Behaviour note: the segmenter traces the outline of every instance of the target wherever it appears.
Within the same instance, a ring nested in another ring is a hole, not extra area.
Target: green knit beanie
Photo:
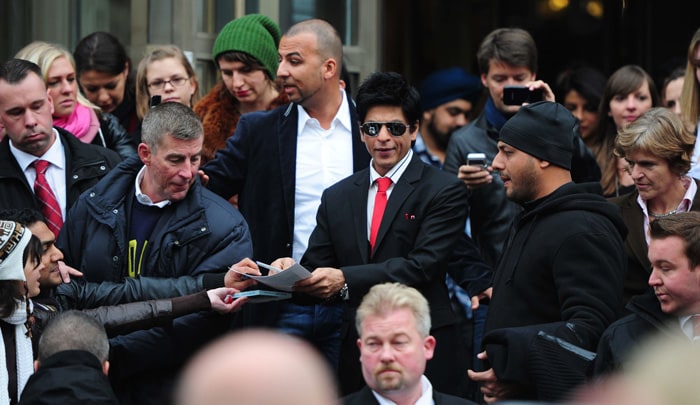
[[[215,41],[212,52],[215,62],[221,53],[233,51],[243,52],[255,58],[262,64],[273,79],[275,78],[279,60],[278,53],[278,47],[281,35],[278,25],[267,16],[259,14],[249,14],[231,21],[222,28]]]

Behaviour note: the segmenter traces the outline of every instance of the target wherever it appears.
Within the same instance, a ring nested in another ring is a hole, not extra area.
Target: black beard
[[[428,124],[428,129],[437,148],[441,151],[446,151],[448,144],[454,130],[446,133],[441,132],[435,127],[434,123],[435,122],[431,120]]]

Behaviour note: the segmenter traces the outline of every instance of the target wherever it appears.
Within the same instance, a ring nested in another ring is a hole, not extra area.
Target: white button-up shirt
[[[302,106],[297,106],[299,115],[298,119],[296,165],[294,228],[293,237],[292,257],[298,262],[307,248],[310,235],[316,224],[316,215],[320,202],[322,193],[325,189],[353,173],[352,126],[349,107],[345,92],[341,90],[342,101],[339,109],[331,123],[330,128],[326,129],[322,128],[318,120],[309,116]]]

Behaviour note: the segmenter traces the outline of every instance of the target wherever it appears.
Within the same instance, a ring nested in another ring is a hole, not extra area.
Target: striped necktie
[[[45,174],[50,162],[39,159],[32,163],[36,171],[36,177],[34,185],[34,192],[41,205],[42,212],[45,217],[47,225],[57,238],[57,236],[63,224],[61,209],[59,204],[54,194],[47,181]]]

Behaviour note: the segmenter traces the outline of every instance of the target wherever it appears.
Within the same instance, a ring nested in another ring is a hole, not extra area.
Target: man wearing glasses
[[[421,113],[418,93],[399,74],[379,72],[369,76],[360,88],[357,97],[357,108],[361,131],[361,139],[372,157],[369,167],[324,190],[317,216],[317,223],[300,264],[312,271],[311,277],[296,283],[295,290],[322,300],[346,302],[345,324],[339,368],[343,392],[356,391],[364,385],[358,360],[357,333],[350,323],[355,319],[355,309],[372,286],[386,282],[399,282],[413,287],[420,291],[430,303],[432,326],[430,332],[439,342],[433,359],[428,362],[426,374],[437,390],[454,394],[466,381],[466,356],[457,356],[460,343],[456,316],[452,310],[444,280],[448,261],[458,239],[463,232],[467,213],[466,188],[458,179],[424,163],[410,149],[416,137]],[[274,263],[286,269],[293,261],[287,257]]]

